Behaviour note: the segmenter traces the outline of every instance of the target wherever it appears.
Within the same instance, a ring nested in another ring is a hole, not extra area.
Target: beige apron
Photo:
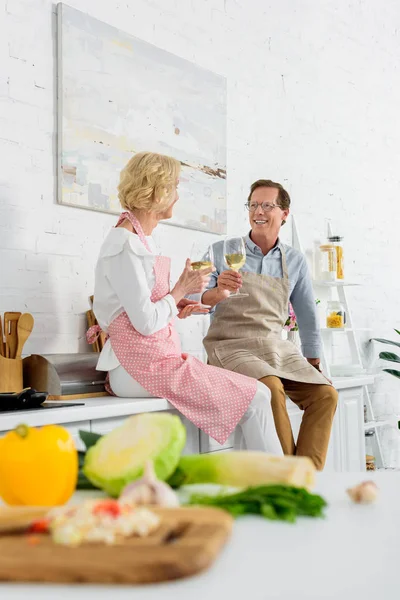
[[[307,361],[292,342],[282,339],[282,330],[287,318],[290,291],[285,252],[280,245],[283,277],[279,278],[242,271],[243,285],[240,291],[248,294],[248,296],[234,299],[228,298],[217,305],[212,323],[203,342],[211,365],[217,366],[258,379],[268,376],[275,376],[297,382],[317,384],[329,384],[328,380]]]

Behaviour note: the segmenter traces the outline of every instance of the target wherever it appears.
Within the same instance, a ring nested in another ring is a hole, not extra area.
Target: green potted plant
[[[400,364],[400,356],[392,352],[383,351],[378,354],[380,359],[388,361],[392,363],[396,363]],[[385,344],[396,346],[400,348],[400,343],[398,342],[382,338],[372,338],[372,340]],[[390,368],[386,368],[382,370],[400,379],[400,370]],[[394,329],[395,332],[400,335],[400,330]]]

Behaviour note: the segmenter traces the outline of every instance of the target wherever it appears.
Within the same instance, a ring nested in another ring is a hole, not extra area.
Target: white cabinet
[[[363,391],[362,386],[339,390],[338,406],[333,423],[330,441],[324,471],[328,472],[355,471],[365,471],[365,455],[363,409]],[[303,413],[297,406],[290,402],[288,402],[288,411],[295,441],[297,439]]]
[[[233,448],[233,441],[234,435],[232,434],[223,445],[220,444],[212,438],[203,432],[200,432],[200,453],[207,453],[211,452],[224,450],[228,450]]]
[[[62,427],[66,428],[71,434],[75,444],[78,450],[85,450],[85,447],[79,436],[79,430],[90,431],[90,421],[76,421],[78,422],[66,423],[61,423]],[[0,431],[0,437],[3,437],[8,431]]]
[[[128,417],[114,417],[110,418],[98,419],[90,421],[90,431],[97,434],[104,435],[110,432],[117,427],[123,424]]]
[[[230,451],[233,446],[233,435],[229,438],[225,444],[221,445],[203,433],[162,399],[148,399],[141,403],[141,399],[129,399],[131,412],[127,413],[127,399],[121,400],[120,413],[115,398],[109,399],[101,398],[97,400],[86,401],[85,406],[51,411],[51,417],[71,432],[78,449],[83,449],[84,446],[79,437],[79,430],[91,431],[103,435],[108,433],[120,425],[132,414],[149,411],[167,411],[180,417],[185,427],[187,438],[183,454],[189,454]],[[356,381],[354,379],[342,381],[336,386],[339,394],[338,406],[333,425],[325,469],[325,471],[365,471],[365,449],[363,411],[363,386],[367,383],[360,378]],[[49,422],[49,411],[33,411],[32,414],[26,412],[8,418],[3,424],[4,431],[0,431],[0,437],[5,434],[7,427],[13,428],[22,420],[29,421],[32,426],[41,426]],[[288,411],[294,436],[297,439],[303,413],[295,404],[288,401]],[[112,416],[104,417],[108,410],[108,403]]]
[[[363,391],[361,387],[346,390],[342,390],[339,394],[340,399],[339,412],[339,417],[341,433],[340,439],[341,445],[342,471],[357,472],[365,470],[365,445],[364,428],[363,405]]]
[[[76,446],[78,450],[85,450],[85,446],[79,436],[79,430],[90,431],[90,421],[77,421],[79,422],[65,423],[61,423],[62,427],[66,428],[71,434]]]

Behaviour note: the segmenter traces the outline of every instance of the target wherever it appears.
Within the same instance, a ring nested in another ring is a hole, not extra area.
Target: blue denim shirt
[[[286,253],[287,266],[290,285],[290,298],[298,323],[303,355],[307,358],[320,358],[321,348],[321,338],[316,306],[316,299],[314,295],[311,278],[306,260],[303,254],[291,247],[278,241],[276,245],[264,256],[260,248],[253,242],[249,234],[245,236],[246,250],[246,263],[240,270],[282,278],[281,245]],[[218,275],[228,268],[224,262],[223,247],[223,241],[219,241],[213,244],[214,262],[216,270],[212,274],[207,290],[216,287]],[[211,309],[211,320],[213,316],[214,309]]]

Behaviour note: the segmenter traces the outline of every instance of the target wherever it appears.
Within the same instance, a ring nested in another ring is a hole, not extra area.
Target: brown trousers
[[[271,391],[271,402],[277,433],[281,443],[284,454],[289,455],[298,455],[310,457],[318,470],[322,470],[325,464],[332,424],[338,402],[338,392],[331,386],[296,382],[272,376],[268,376],[260,379]],[[298,437],[296,447],[286,406],[286,395],[304,412]]]

